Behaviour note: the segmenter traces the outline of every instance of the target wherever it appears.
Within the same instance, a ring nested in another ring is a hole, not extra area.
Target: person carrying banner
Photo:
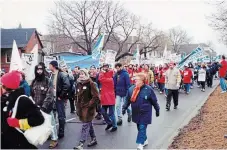
[[[165,82],[165,87],[166,87],[168,91],[166,105],[166,110],[168,111],[170,110],[171,102],[172,97],[173,97],[174,109],[177,109],[178,104],[179,90],[180,85],[181,81],[181,75],[179,69],[176,68],[173,62],[172,61],[169,65],[169,69],[166,71]]]
[[[206,68],[205,64],[202,64],[202,67],[199,71],[198,76],[198,80],[200,83],[202,88],[201,89],[202,92],[205,92],[206,80]]]

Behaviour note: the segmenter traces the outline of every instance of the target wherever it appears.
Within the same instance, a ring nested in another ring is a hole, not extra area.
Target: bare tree
[[[139,25],[139,19],[134,15],[128,14],[130,13],[125,12],[125,18],[122,20],[121,21],[118,28],[115,31],[113,35],[113,41],[111,41],[115,43],[119,46],[118,47],[116,58],[115,60],[117,61],[126,56],[130,56],[132,55],[131,50],[140,40],[141,33],[141,29]],[[131,36],[133,32],[135,32],[137,33],[136,36]],[[129,42],[129,37],[132,40],[130,41]],[[135,38],[132,38],[133,37]]]
[[[212,14],[208,19],[210,20],[210,24],[209,25],[215,30],[219,32],[221,36],[220,38],[222,42],[226,45],[227,45],[227,2],[223,0],[221,1],[216,1],[216,3],[214,4],[217,8],[217,12]]]
[[[92,47],[97,38],[101,33],[105,33],[107,35],[107,39],[105,40],[104,47],[105,47],[107,42],[111,39],[108,37],[113,33],[114,29],[118,26],[120,21],[124,18],[123,8],[118,5],[120,4],[109,1],[86,1],[88,0],[82,1],[60,1],[62,0],[56,2],[56,10],[51,12],[52,17],[52,21],[50,26],[54,32],[64,36],[72,40],[72,44],[75,44],[83,50],[91,55]]]
[[[161,31],[159,31],[155,29],[152,27],[152,23],[149,23],[149,24],[143,27],[143,30],[141,38],[141,45],[143,46],[141,46],[139,51],[141,56],[143,53],[145,58],[147,57],[147,53],[148,53],[155,50],[165,44],[163,44],[164,33]]]
[[[187,32],[179,27],[174,27],[176,28],[171,28],[169,31],[169,39],[172,47],[172,51],[176,53],[179,53],[179,50],[182,44],[189,44],[191,40],[192,39],[188,36]]]

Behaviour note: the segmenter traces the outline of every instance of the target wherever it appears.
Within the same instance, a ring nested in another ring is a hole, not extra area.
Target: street
[[[171,105],[171,109],[168,113],[165,109],[165,96],[160,94],[156,92],[161,110],[160,111],[160,116],[157,118],[155,117],[154,108],[153,111],[152,125],[149,125],[148,128],[147,133],[149,144],[146,148],[151,149],[166,149],[171,141],[172,136],[181,126],[185,120],[193,116],[190,116],[197,106],[207,98],[215,88],[219,82],[216,80],[214,80],[213,88],[206,88],[206,92],[201,92],[200,88],[194,87],[189,95],[185,95],[184,93],[180,93],[179,101],[179,105],[177,110],[173,110],[173,104]],[[113,133],[104,130],[106,126],[99,123],[103,121],[94,120],[94,127],[98,142],[98,146],[92,147],[92,149],[134,149],[137,147],[136,142],[137,131],[136,124],[127,122],[127,113],[123,119],[123,125],[118,127],[118,131]],[[67,105],[67,121],[65,129],[65,137],[59,141],[59,145],[58,145],[57,149],[71,149],[77,145],[79,141],[78,142],[80,135],[81,125],[75,115],[71,115],[69,112],[69,102]],[[48,149],[49,144],[49,140],[44,145],[38,148]],[[87,149],[86,144],[85,142],[85,149]],[[87,143],[90,139],[89,137]]]

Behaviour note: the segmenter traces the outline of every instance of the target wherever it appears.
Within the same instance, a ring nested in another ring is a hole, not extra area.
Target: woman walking
[[[132,111],[132,121],[137,124],[137,127],[138,131],[136,143],[138,144],[138,150],[143,150],[144,146],[148,145],[148,141],[146,132],[148,124],[151,124],[152,118],[152,106],[155,108],[156,112],[156,117],[158,117],[160,108],[158,102],[157,103],[157,98],[154,92],[150,86],[145,84],[146,80],[146,75],[143,73],[137,73],[135,79],[135,85],[130,88],[124,105],[122,110],[122,114],[125,114],[127,109],[131,103]]]
[[[85,69],[81,69],[80,72],[79,77],[77,81],[76,94],[76,109],[77,115],[78,115],[81,122],[83,123],[81,133],[80,141],[77,147],[74,147],[74,149],[83,149],[84,144],[87,138],[88,134],[90,134],[91,140],[92,141],[88,144],[88,148],[97,144],[97,142],[94,130],[92,123],[93,118],[94,119],[96,111],[96,106],[99,102],[98,90],[95,84],[89,77],[88,71]]]

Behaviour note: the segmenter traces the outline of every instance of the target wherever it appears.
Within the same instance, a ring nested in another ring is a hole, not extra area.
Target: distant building
[[[17,44],[18,49],[20,54],[23,53],[31,53],[32,50],[35,45],[38,44],[38,50],[39,56],[38,60],[42,62],[44,54],[42,50],[44,48],[40,39],[40,36],[35,28],[20,28],[22,27],[15,29],[5,29],[1,28],[1,68],[6,70],[8,72],[10,66],[13,43],[13,40],[15,40]]]

